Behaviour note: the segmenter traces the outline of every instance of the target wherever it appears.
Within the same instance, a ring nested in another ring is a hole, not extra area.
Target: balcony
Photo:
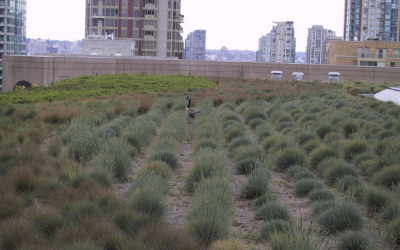
[[[184,15],[180,15],[179,18],[180,23],[184,23]]]

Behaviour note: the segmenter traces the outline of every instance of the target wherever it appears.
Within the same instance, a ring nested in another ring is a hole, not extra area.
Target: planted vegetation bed
[[[113,74],[107,75],[88,75],[70,79],[60,80],[49,86],[32,87],[28,89],[21,89],[4,93],[0,97],[0,104],[13,103],[22,103],[51,102],[63,100],[82,98],[105,95],[117,95],[133,93],[165,92],[171,90],[212,88],[216,86],[215,83],[207,79],[199,77],[179,75],[171,75],[167,76],[163,75],[131,74],[123,74],[119,75]]]
[[[15,92],[1,96],[0,117],[0,249],[242,249],[260,248],[285,249],[326,249],[330,247],[344,249],[390,249],[400,245],[400,137],[400,107],[370,99],[364,99],[354,94],[360,91],[372,93],[385,86],[381,84],[349,82],[332,85],[321,83],[272,82],[268,80],[216,79],[217,86],[210,80],[186,76],[121,75],[117,77],[119,83],[105,85],[93,93],[102,97],[86,97],[90,89],[95,90],[108,76],[92,76],[58,82],[53,86]],[[171,177],[181,173],[179,149],[183,142],[193,147],[193,157],[185,157],[190,168],[181,178],[174,178],[191,199],[190,207],[181,214],[184,224],[170,226],[165,218],[169,212],[165,202],[172,190]],[[275,189],[281,184],[275,180],[278,174],[280,181],[289,183],[290,190],[285,190],[287,197],[303,201],[309,212],[306,219],[314,221],[312,229],[300,224],[296,202],[283,203]],[[192,96],[193,106],[202,111],[194,121],[185,114],[186,96]],[[246,211],[252,219],[237,221],[238,204],[249,206]],[[65,93],[63,101],[50,103],[44,101],[56,101],[45,95],[46,91]],[[22,102],[19,96],[29,93],[28,104],[11,104]],[[139,81],[136,89],[129,89],[130,81]],[[234,186],[239,178],[242,182],[240,188]],[[157,92],[142,94],[127,94],[132,92]],[[193,136],[187,136],[189,126]],[[239,232],[242,225],[247,231]],[[142,162],[134,160],[140,155]],[[87,93],[78,97],[78,92]],[[128,190],[119,190],[123,185]]]

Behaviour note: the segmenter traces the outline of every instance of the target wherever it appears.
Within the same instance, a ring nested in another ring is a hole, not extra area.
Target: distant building
[[[189,60],[205,60],[206,54],[206,31],[204,30],[197,30],[195,31],[190,33],[185,41],[184,59]]]
[[[311,64],[324,64],[325,60],[325,43],[327,40],[338,39],[342,39],[337,37],[334,31],[326,29],[321,25],[314,25],[308,29],[308,34],[306,52],[306,63]]]
[[[272,29],[270,33],[263,37],[259,41],[259,49],[257,53],[257,61],[262,62],[290,63],[295,63],[296,57],[296,43],[294,26],[294,22],[290,21],[284,22],[276,22],[276,24]]]
[[[0,94],[2,91],[2,69],[1,64],[2,58],[4,54],[9,55],[26,55],[26,0],[17,0],[9,1],[1,0],[0,3]]]
[[[90,35],[102,35],[113,34],[116,40],[121,40],[131,39],[135,40],[135,56],[141,56],[166,57],[183,58],[183,39],[181,35],[183,31],[181,24],[183,21],[183,15],[181,15],[181,0],[86,0],[86,20],[85,31],[86,37]]]
[[[326,52],[329,56],[329,64],[338,65],[352,65],[365,66],[388,67],[400,67],[400,42],[395,42],[377,41],[371,40],[369,41],[350,42],[346,41],[329,41],[327,48],[330,49]]]
[[[399,26],[399,13],[398,0],[381,0],[377,1],[347,0],[345,2],[344,35],[344,41],[363,41],[375,39],[385,41],[400,41]]]
[[[107,36],[97,35],[91,35],[84,39],[82,44],[83,48],[83,54],[90,56],[114,56],[127,57],[131,57],[135,56],[135,42],[133,39],[125,40],[113,40],[113,37],[111,35]]]

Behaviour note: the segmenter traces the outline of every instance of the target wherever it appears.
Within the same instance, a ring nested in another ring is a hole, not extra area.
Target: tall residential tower
[[[191,60],[205,60],[206,48],[206,31],[204,30],[194,30],[196,31],[190,33],[185,41],[185,44],[184,59]]]
[[[276,22],[276,25],[272,28],[271,32],[264,37],[259,40],[259,50],[257,53],[257,61],[264,62],[289,63],[295,63],[296,55],[296,42],[294,28],[294,21],[288,21],[286,22]]]
[[[181,15],[181,0],[86,0],[86,13],[85,32],[86,36],[91,35],[102,35],[113,34],[115,40],[122,39],[133,39],[135,42],[135,55],[140,56],[169,57],[183,58],[183,39],[181,35],[183,31],[181,24],[183,21],[183,15]]]
[[[345,0],[345,9],[344,32],[344,41],[362,41],[371,40],[394,41],[400,41],[399,26],[399,15],[398,6],[399,0]]]
[[[2,58],[4,54],[9,55],[22,55],[26,54],[26,0],[0,0],[0,94],[2,89],[2,71],[1,64]]]
[[[321,25],[314,25],[308,29],[308,34],[306,52],[306,63],[311,64],[324,64],[325,58],[325,44],[327,40],[338,39],[335,32],[331,30],[326,29]]]

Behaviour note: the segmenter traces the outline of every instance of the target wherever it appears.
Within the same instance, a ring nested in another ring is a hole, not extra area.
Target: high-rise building
[[[185,41],[185,44],[184,59],[191,60],[205,60],[206,50],[206,31],[204,30],[194,30],[196,31],[190,33]]]
[[[0,0],[0,94],[2,89],[2,74],[1,61],[4,54],[9,55],[22,55],[26,54],[26,0]]]
[[[168,57],[183,58],[183,39],[181,35],[183,31],[181,24],[183,21],[183,15],[181,15],[181,0],[86,0],[86,13],[85,32],[86,36],[91,35],[106,35],[113,34],[115,40],[122,39],[133,39],[135,42],[135,56],[141,56]]]
[[[296,43],[294,27],[294,21],[287,21],[285,22],[276,22],[276,25],[272,27],[271,32],[264,36],[259,40],[259,49],[257,53],[257,61],[262,62],[290,63],[295,63],[296,55]]]
[[[321,25],[313,25],[312,28],[308,28],[308,34],[306,52],[306,63],[311,64],[323,64],[325,60],[325,43],[327,40],[338,39],[335,32],[331,30],[326,29]]]
[[[399,17],[398,4],[399,0],[345,0],[345,10],[344,33],[344,41],[360,41],[373,40],[396,41],[400,41],[399,26]]]

